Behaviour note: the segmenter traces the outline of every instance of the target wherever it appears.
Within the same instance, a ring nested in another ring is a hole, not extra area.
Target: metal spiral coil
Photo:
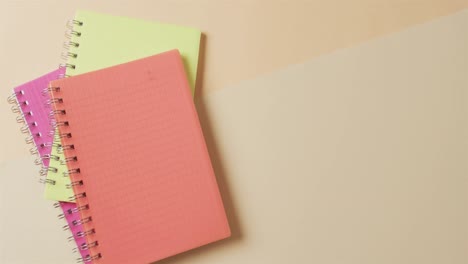
[[[87,218],[83,218],[78,220],[73,220],[71,223],[75,226],[83,225],[92,221],[92,218],[90,217],[85,217]]]
[[[60,148],[63,146],[59,143],[53,142],[47,142],[45,143],[41,143],[39,146],[39,147],[44,148],[49,148],[53,147]],[[55,157],[57,157],[56,155]]]
[[[11,107],[11,111],[16,114],[21,114],[21,111],[18,105],[16,105],[18,104],[14,105]]]
[[[43,184],[48,184],[55,185],[56,183],[56,181],[51,179],[46,179],[43,178],[39,179],[39,182]]]
[[[87,255],[87,256],[83,258],[79,258],[77,259],[77,263],[84,263],[91,262],[98,259],[102,258],[102,254],[100,253],[97,254],[92,256],[91,255]]]
[[[79,251],[89,250],[90,249],[94,247],[97,247],[98,245],[98,241],[94,241],[90,243],[83,243],[77,247],[73,249],[73,252],[76,253]]]
[[[83,185],[83,181],[81,180],[77,180],[79,181],[75,181],[71,183],[65,185],[65,186],[67,189],[71,189],[75,186],[81,186]]]
[[[95,229],[90,229],[92,230],[84,231],[80,231],[76,233],[76,236],[79,237],[84,237],[88,236],[92,234],[95,234]]]
[[[89,229],[91,230],[83,231],[79,231],[75,234],[69,237],[68,236],[68,241],[70,241],[70,242],[74,240],[76,236],[78,238],[83,238],[90,235],[95,234],[95,230],[93,229]]]
[[[63,176],[72,178],[72,182],[66,185],[67,188],[73,188],[76,186],[83,186],[84,184],[80,177],[81,171],[78,165],[78,157],[74,154],[75,146],[72,141],[73,137],[72,133],[66,133],[63,130],[58,133],[54,133],[62,127],[66,127],[70,126],[69,121],[66,121],[66,110],[59,106],[64,103],[63,99],[58,96],[52,95],[55,93],[60,93],[60,87],[50,87],[43,93],[51,94],[53,98],[46,103],[54,106],[50,113],[51,121],[51,131],[50,136],[52,136],[60,142],[60,146],[56,146],[58,153],[65,153],[65,158],[63,159],[52,155],[46,158],[59,160],[61,165],[68,165],[68,170],[63,172]],[[76,59],[79,59],[79,53],[77,52],[80,46],[79,39],[82,35],[80,28],[85,24],[81,21],[77,20],[70,20],[67,24],[68,29],[64,35],[69,39],[63,44],[64,50],[62,54],[63,63],[59,65],[62,68],[66,68],[66,72],[70,70],[76,70],[76,65],[72,62]],[[68,199],[72,202],[77,202],[77,207],[70,209],[57,217],[61,218],[65,218],[67,214],[76,214],[89,209],[89,207],[85,200],[80,199],[86,199],[86,192],[79,192]],[[87,231],[81,231],[69,237],[69,241],[73,241],[75,237],[85,237],[96,233],[92,227],[90,230],[86,224],[92,221],[92,217],[86,217],[78,220],[72,221],[71,226],[85,225],[88,229]],[[77,259],[77,263],[88,263],[103,257],[99,252],[98,254],[89,255]],[[98,246],[98,241],[91,242],[79,245],[76,251],[81,250],[87,250]],[[62,77],[70,76],[66,73]],[[63,229],[69,229],[68,225]]]
[[[56,89],[58,88],[59,90],[59,87],[48,87],[44,88],[41,92],[41,94],[44,96],[48,96],[50,92],[54,91],[58,91]],[[59,74],[58,76],[59,80],[60,78],[62,75],[63,74]]]
[[[42,160],[46,160],[46,159],[58,161],[60,160],[60,157],[55,155],[49,154],[45,154],[47,155],[43,155],[41,158]]]
[[[70,133],[60,133],[56,136],[61,139],[66,138],[71,138],[72,136],[72,134]]]
[[[29,126],[34,126],[32,127],[38,126],[38,123],[34,121],[35,122],[32,122],[28,124],[24,124],[20,129],[21,133],[25,134],[30,132],[29,130]]]
[[[58,169],[54,167],[48,166],[49,167],[45,167],[41,168],[40,173],[40,175],[45,177],[46,175],[47,177],[48,172],[58,173]]]
[[[66,77],[70,77],[70,75],[65,74],[67,73],[61,73],[63,74],[59,74],[59,79],[66,78]]]
[[[51,129],[52,127],[54,130],[61,126],[69,126],[69,122],[67,121],[60,121],[50,120]]]
[[[66,215],[70,215],[72,214],[79,213],[81,211],[88,210],[89,208],[89,206],[87,205],[82,205],[84,206],[80,206],[70,209],[69,209],[63,213],[58,215],[57,217],[60,219],[64,219]]]
[[[61,146],[62,150],[65,150],[63,151],[67,150],[71,150],[75,149],[75,148],[74,144],[69,144],[67,145],[63,145]]]
[[[17,101],[17,96],[20,96],[25,94],[26,93],[22,90],[18,91],[20,92],[15,92],[7,98],[7,102],[11,104],[15,104],[19,103]]]
[[[46,101],[46,105],[49,106],[53,104],[63,103],[63,99],[61,98],[51,98]]]
[[[77,174],[81,173],[81,172],[80,168],[72,168],[74,169],[70,169],[65,172],[63,172],[63,176],[66,177],[70,177],[71,174]]]
[[[71,19],[73,20],[68,20],[66,26],[67,28],[72,29],[74,29],[72,28],[76,25],[79,26],[83,26],[84,24],[83,22],[75,19]]]
[[[68,50],[73,47],[74,48],[76,48],[80,46],[80,44],[76,42],[74,42],[70,40],[71,41],[67,41],[63,43],[63,45],[64,49]]]
[[[16,102],[16,96],[17,95],[13,94],[11,95],[7,98],[7,102],[10,104],[15,104]]]
[[[39,153],[36,147],[33,147],[29,149],[30,154],[33,155],[39,155]]]
[[[83,225],[92,221],[92,218],[90,217],[86,217],[86,218],[75,220],[74,220],[70,223],[74,226],[76,226]],[[70,225],[69,224],[62,226],[63,230],[68,230],[70,229]]]
[[[24,120],[23,116],[18,115],[16,118],[16,122],[19,123],[25,123],[25,118]]]
[[[41,138],[42,136],[43,135],[39,132],[37,133],[31,134],[25,138],[25,142],[28,144],[33,144],[34,142],[34,138]]]
[[[84,243],[80,245],[79,249],[82,250],[88,250],[94,247],[96,247],[100,244],[96,241],[94,241],[90,243]]]
[[[77,58],[78,56],[78,54],[76,53],[71,52],[67,51],[68,52],[64,52],[61,54],[61,58],[64,60],[67,60],[69,58]]]
[[[30,102],[23,96],[26,96],[26,92],[23,90],[19,90],[21,91],[16,91],[7,98],[8,103],[13,104],[12,108],[12,112],[17,114],[16,121],[18,123],[23,124],[20,130],[23,134],[28,134],[25,139],[26,144],[34,145],[28,151],[33,155],[39,155],[39,149],[40,145],[38,146],[35,145],[36,140],[41,138],[42,136],[41,132],[32,133],[30,127],[36,127],[40,124],[33,120],[34,114],[29,108]],[[33,162],[37,165],[41,166],[39,173],[41,176],[45,176],[46,170],[43,165],[42,159],[38,158]],[[49,179],[41,178],[38,182],[45,184],[55,184],[55,181]]]
[[[29,112],[23,112],[23,115],[18,115],[16,119],[16,122],[19,123],[25,123],[25,121],[24,117],[27,117],[25,116],[29,117],[33,116],[33,115],[32,111],[27,111]]]
[[[25,142],[28,144],[32,144],[34,141],[34,136],[32,135],[30,135],[25,138]]]
[[[56,147],[58,148],[56,149],[58,154],[63,154],[63,152],[62,145],[58,146],[60,147]]]
[[[71,214],[77,213],[81,211],[88,210],[89,208],[89,207],[86,203],[86,205],[81,206],[71,209],[67,210],[68,213]]]
[[[34,164],[39,166],[43,164],[43,162],[42,157],[39,157],[34,160]]]
[[[74,30],[67,30],[65,33],[66,38],[70,39],[74,36],[80,37],[82,34],[81,32]]]
[[[83,193],[79,193],[74,195],[70,197],[69,196],[69,201],[77,201],[75,200],[80,199],[86,197],[86,193],[85,192]]]
[[[68,157],[63,160],[60,161],[61,166],[62,165],[66,165],[67,163],[79,161],[78,160],[76,156],[71,156],[73,157]]]
[[[81,21],[77,20],[69,20],[66,25],[68,29],[65,33],[65,37],[69,40],[65,42],[63,46],[66,51],[62,53],[61,57],[65,61],[66,61],[71,58],[71,59],[75,59],[79,56],[76,52],[72,52],[71,50],[72,48],[77,49],[80,45],[80,43],[75,40],[73,42],[72,38],[75,37],[81,37],[82,33],[81,32],[77,30],[77,28],[82,26],[85,24]],[[76,65],[69,63],[64,63],[59,65],[59,67],[63,67],[71,69],[75,69]],[[64,77],[69,77],[65,73]]]
[[[51,137],[52,139],[55,135],[55,131],[51,129],[47,134],[47,136]]]
[[[66,113],[66,111],[64,110],[51,110],[49,113],[49,117],[52,118],[53,118],[57,115],[65,115]]]
[[[64,68],[75,69],[76,67],[75,65],[67,63],[63,63],[59,64],[59,67]]]

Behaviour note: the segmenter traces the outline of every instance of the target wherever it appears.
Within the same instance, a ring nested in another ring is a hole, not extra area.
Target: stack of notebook
[[[36,164],[41,166],[40,181],[45,184],[45,198],[56,202],[63,212],[58,216],[67,220],[66,230],[71,231],[70,240],[76,242],[81,261],[87,263],[150,263],[230,236],[230,231],[193,100],[201,34],[199,30],[174,25],[155,23],[82,11],[78,11],[68,26],[65,57],[66,61],[56,70],[15,88],[9,100],[18,116],[17,121],[24,124],[21,131],[28,134],[26,141],[32,144],[31,153],[38,156]]]

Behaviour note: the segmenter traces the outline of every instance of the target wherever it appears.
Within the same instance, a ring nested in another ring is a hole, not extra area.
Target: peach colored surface
[[[280,0],[201,0],[197,1],[183,0],[109,0],[97,1],[91,0],[73,1],[35,0],[1,0],[0,5],[0,33],[6,41],[0,41],[0,71],[5,78],[0,78],[0,93],[6,97],[11,88],[57,67],[63,47],[65,25],[77,9],[87,9],[119,15],[131,16],[143,19],[173,23],[200,28],[205,35],[205,42],[201,55],[200,75],[197,79],[200,85],[197,92],[201,93],[226,86],[285,66],[291,63],[297,63],[337,49],[354,45],[358,43],[460,10],[468,6],[468,0],[309,0],[284,1]],[[0,121],[4,120],[9,123],[2,131],[10,140],[1,140],[0,161],[10,156],[27,156],[27,149],[21,141],[6,104],[0,101]]]
[[[91,257],[102,256],[93,263],[102,264],[147,263],[165,258],[230,236],[230,230],[193,101],[192,95],[180,54],[176,49],[158,55],[108,68],[51,82],[51,87],[59,87],[51,95],[59,101],[54,104],[54,110],[66,110],[65,114],[56,115],[58,123],[66,121],[69,125],[59,126],[60,134],[72,134],[62,139],[65,157],[78,159],[68,163],[69,170],[79,169],[80,173],[69,173],[73,183],[81,183],[74,186],[75,195],[86,194],[76,199],[79,207],[89,206],[80,212],[86,230],[96,230],[86,238],[89,245],[97,241],[98,245],[90,248]]]
[[[95,1],[91,0],[73,1],[35,0],[1,0],[0,5],[0,34],[3,39],[0,43],[0,70],[3,76],[0,80],[0,99],[8,96],[12,88],[45,72],[56,68],[63,48],[65,23],[79,8],[136,17],[148,20],[163,21],[197,27],[205,33],[205,46],[201,56],[205,61],[200,65],[199,88],[202,94],[236,84],[243,80],[255,78],[259,75],[281,69],[292,63],[302,62],[337,49],[352,46],[389,33],[400,31],[410,26],[451,14],[468,6],[468,0],[313,0],[302,1],[262,0],[242,0],[238,1],[222,0],[137,0],[133,1],[113,0]],[[6,260],[15,259],[15,264],[32,263],[44,264],[57,263],[75,263],[68,244],[62,244],[67,235],[53,227],[65,225],[54,219],[56,214],[45,201],[37,201],[37,207],[32,205],[42,193],[42,187],[36,183],[36,178],[27,176],[37,172],[32,164],[27,146],[6,100],[0,100],[1,137],[0,142],[0,175],[5,176],[0,188],[0,202],[7,201],[5,197],[19,194],[11,186],[21,185],[23,189],[19,193],[25,198],[2,205],[0,213],[0,255],[4,254]],[[216,248],[193,252],[162,263],[218,263],[217,254],[226,254]],[[225,183],[222,192],[229,197],[235,186]],[[440,237],[421,237],[422,242],[432,241]],[[252,245],[247,243],[235,243],[236,248]],[[222,160],[217,160],[214,165],[222,170]],[[243,201],[236,201],[236,208],[244,206]],[[425,214],[414,212],[421,219],[425,219]],[[28,218],[35,215],[33,226]],[[350,250],[359,243],[352,242]],[[256,222],[251,222],[252,229],[256,227]],[[261,198],[260,192],[254,202]],[[408,248],[405,253],[412,255]],[[451,224],[440,219],[441,223]],[[361,234],[358,229],[354,234]],[[447,194],[452,192],[448,187]]]
[[[259,264],[296,264],[468,264],[468,132],[468,10],[462,12],[308,61],[302,64],[291,65],[280,70],[212,93],[199,100],[197,105],[210,148],[232,229],[232,239],[169,259],[160,264]]]

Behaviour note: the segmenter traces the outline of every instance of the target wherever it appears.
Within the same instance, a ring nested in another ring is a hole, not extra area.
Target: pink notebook
[[[93,260],[95,264],[151,263],[174,255],[230,236],[229,226],[196,111],[180,54],[176,49],[153,56],[100,70],[54,81],[50,85],[54,110],[64,153],[67,160],[68,172],[71,178],[78,206],[82,208],[80,224],[92,231],[87,237],[87,245],[91,254],[84,260]]]
[[[36,164],[43,166],[40,174],[44,174],[47,170],[51,148],[53,137],[51,134],[50,115],[51,107],[47,104],[49,97],[49,93],[45,90],[48,86],[50,81],[60,78],[66,72],[62,67],[49,73],[29,82],[14,88],[14,95],[9,98],[9,102],[15,104],[12,108],[14,112],[18,113],[17,121],[24,124],[21,130],[23,133],[28,134],[26,141],[34,145],[31,149],[31,153],[41,156],[36,160]],[[82,226],[75,223],[79,218],[75,203],[59,202],[59,206],[63,210],[63,214],[58,217],[65,218],[68,224],[64,229],[70,229],[79,251],[82,256],[86,256],[90,253],[81,246],[86,244]],[[45,180],[45,178],[41,178],[42,182],[46,184],[54,184],[54,182]]]

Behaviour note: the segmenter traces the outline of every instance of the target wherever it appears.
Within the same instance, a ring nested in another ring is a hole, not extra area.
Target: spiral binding
[[[37,146],[34,145],[34,138],[41,138],[45,136],[40,133],[31,134],[29,126],[37,126],[38,124],[33,118],[34,114],[32,111],[28,111],[27,108],[29,101],[24,98],[25,94],[25,90],[21,90],[14,93],[7,98],[8,103],[12,104],[11,111],[17,115],[16,120],[17,123],[23,124],[19,131],[25,134],[29,134],[25,139],[26,143],[34,146],[29,149],[30,154],[39,156],[39,157],[35,159],[35,164],[41,167],[39,172],[40,176],[45,177],[49,171],[54,172],[58,172],[57,168],[51,167],[47,168],[43,166],[43,161],[49,159],[59,160],[59,157],[48,154],[40,156],[38,148],[57,147],[63,150],[62,146],[57,143],[42,143]],[[74,58],[78,58],[78,53],[69,51],[72,48],[77,48],[81,45],[78,42],[70,40],[72,36],[81,36],[81,32],[73,29],[78,26],[83,26],[83,22],[76,20],[71,20],[66,23],[68,29],[65,34],[68,39],[64,44],[65,52],[62,57],[63,59]],[[65,112],[60,110],[48,115],[51,119],[52,128],[56,128],[62,125],[66,125],[66,123],[55,123],[52,117],[61,114],[65,114]],[[51,92],[55,92],[59,91],[59,87],[46,87],[40,92],[45,96]],[[57,183],[53,180],[47,179],[40,179],[39,182],[45,184],[53,184]],[[48,107],[52,104],[57,103],[58,99],[50,99],[45,102]],[[63,67],[75,69],[76,66],[72,64],[66,63],[59,66]],[[68,76],[65,74],[61,74],[56,78],[60,79]],[[54,129],[52,129],[47,136],[54,136]],[[75,171],[71,171],[66,173],[68,175]],[[59,135],[59,137],[69,136],[67,135]]]
[[[61,165],[68,165],[68,170],[62,174],[65,178],[75,174],[74,181],[65,187],[70,188],[84,185],[83,180],[75,178],[79,176],[81,172],[80,168],[73,166],[78,160],[77,155],[71,155],[71,152],[75,150],[74,144],[66,143],[73,139],[72,133],[60,133],[54,134],[58,127],[67,127],[70,125],[66,118],[66,110],[58,107],[64,103],[62,98],[54,96],[46,101],[46,105],[52,109],[49,114],[51,130],[48,134],[59,141],[54,140],[53,143],[44,144],[44,147],[51,147],[56,148],[58,153],[66,153],[66,158],[61,160],[59,156],[48,154],[36,159],[35,164],[41,164],[45,159],[59,161]],[[65,61],[58,67],[76,70],[76,66],[67,60],[78,58],[79,54],[75,50],[80,47],[80,43],[76,41],[72,41],[72,37],[79,37],[83,34],[77,28],[84,25],[83,21],[75,20],[70,20],[67,24],[68,29],[65,34],[67,41],[63,44],[64,50],[60,57]],[[84,225],[92,221],[92,217],[86,217],[82,218],[80,213],[89,209],[88,204],[80,205],[77,202],[77,207],[65,211],[57,217],[62,220],[69,214],[78,214],[81,218],[70,223],[75,226]],[[82,238],[95,234],[95,229],[90,229],[85,231],[79,231],[68,238],[69,241],[73,241],[75,237]],[[88,255],[77,259],[77,263],[88,263],[103,257],[100,253],[92,255]],[[97,240],[90,243],[84,243],[78,246],[74,251],[85,250],[97,247],[99,244]],[[61,92],[60,87],[51,86],[43,89],[42,93],[45,97],[50,94]],[[86,199],[86,193],[82,192],[70,197],[68,201],[77,201],[81,199]],[[58,173],[58,168],[50,167],[41,170],[44,175],[49,172]],[[63,230],[70,230],[70,225],[64,225]],[[60,208],[60,203],[55,203],[54,208]],[[68,77],[70,75],[64,74],[59,77],[62,78]],[[55,184],[50,179],[49,184]]]
[[[32,133],[29,127],[38,126],[38,123],[34,119],[34,114],[32,110],[28,109],[30,102],[26,99],[27,93],[23,90],[13,92],[7,99],[7,102],[12,105],[11,109],[13,113],[17,114],[15,121],[22,125],[19,130],[24,134],[28,134],[25,138],[25,143],[33,146],[29,150],[30,154],[39,156],[39,152],[38,148],[42,148],[51,147],[46,143],[42,143],[35,146],[35,139],[44,137],[41,132]],[[47,175],[45,173],[48,169],[43,166],[42,157],[38,157],[33,164],[40,166],[41,168],[38,174],[43,177]],[[50,184],[54,185],[56,181],[42,178],[38,181],[43,184]]]
[[[42,143],[38,146],[46,148],[49,147],[49,148],[51,147],[55,147],[59,148],[63,146],[59,143],[51,142],[45,142],[47,143]],[[50,156],[49,154],[42,156],[45,157]],[[59,158],[58,156],[54,156],[54,157],[58,157]]]
[[[76,181],[69,184],[66,184],[66,188],[69,189],[71,189],[75,186],[81,186],[83,185],[83,181],[81,180],[77,181]]]
[[[75,145],[69,141],[73,140],[73,134],[70,132],[62,133],[58,133],[57,137],[63,139],[62,143],[61,150],[66,152],[65,159],[60,161],[62,165],[68,165],[68,171],[64,172],[64,176],[68,177],[73,174],[76,174],[78,178],[81,172],[81,168],[72,165],[79,160],[75,153]],[[69,126],[69,122],[66,119],[66,110],[56,110],[65,103],[63,99],[57,96],[60,92],[60,88],[58,87],[53,90],[55,100],[50,101],[53,105],[55,110],[51,110],[51,113],[55,118],[53,127]],[[89,209],[89,204],[79,205],[77,202],[77,207],[68,210],[58,216],[59,220],[65,218],[67,214],[78,214],[81,218],[81,212]],[[84,243],[75,248],[75,252],[82,250],[86,250],[97,247],[99,245],[98,241],[93,241],[89,243]],[[84,225],[92,221],[92,217],[88,216],[73,221],[70,223],[74,226]],[[100,258],[103,256],[99,253],[93,256],[89,255],[85,257],[77,259],[78,262],[83,263],[95,260]],[[71,189],[75,186],[83,186],[84,184],[83,180],[72,177],[72,182],[66,186]],[[81,192],[69,197],[69,201],[77,201],[86,198],[86,192]],[[91,229],[85,232],[78,232],[68,239],[72,240],[74,236],[80,237],[84,237],[95,233],[94,229]],[[58,170],[56,168],[48,167],[47,172],[51,171],[57,174]],[[64,225],[63,230],[70,230],[70,225]],[[55,158],[51,154],[48,158]]]
[[[81,199],[86,197],[86,193],[79,193],[77,194],[76,194],[68,198],[70,202],[75,201],[78,199]],[[72,184],[74,183],[73,181]],[[82,183],[81,185],[83,185]]]
[[[94,247],[98,246],[98,242],[96,241],[89,243],[83,243],[78,247],[74,249],[74,252],[78,252],[78,250],[88,250]]]
[[[44,97],[45,96],[49,95],[49,93],[54,91],[58,91],[59,88],[57,87],[47,87],[45,88],[41,91],[41,93]],[[60,74],[59,77],[63,75],[61,74]]]
[[[53,110],[49,113],[49,117],[52,118],[57,115],[63,114],[61,115],[63,115],[67,112],[64,110]]]
[[[81,171],[77,164],[78,158],[75,153],[75,146],[72,141],[74,135],[70,132],[61,132],[53,134],[57,129],[62,127],[66,129],[70,124],[66,117],[68,112],[62,108],[64,100],[59,96],[61,91],[60,87],[49,87],[44,90],[44,94],[54,93],[53,98],[47,101],[47,104],[53,106],[50,112],[51,122],[51,133],[62,142],[53,146],[57,147],[58,153],[66,153],[65,158],[63,160],[56,156],[52,155],[44,157],[50,159],[60,160],[60,165],[68,165],[68,170],[63,173],[63,176],[68,177],[72,176],[72,182],[65,187],[70,188],[83,186],[84,182],[81,178]],[[76,69],[76,65],[69,62],[70,59],[76,59],[79,55],[75,50],[81,45],[76,40],[72,42],[72,37],[80,37],[82,33],[76,28],[83,26],[83,22],[76,20],[72,20],[67,23],[68,30],[66,34],[68,41],[64,43],[64,51],[61,56],[65,61],[59,66],[71,69]],[[71,222],[73,226],[84,225],[93,221],[91,217],[82,217],[82,211],[89,210],[89,206],[86,201],[86,192],[79,192],[69,198],[69,201],[76,201],[78,205],[74,208],[66,211],[57,217],[61,219],[65,218],[67,214],[78,214],[80,219]],[[92,228],[88,230],[78,232],[69,237],[69,241],[73,241],[75,237],[83,238],[95,234],[95,230]],[[84,257],[76,259],[78,263],[85,263],[94,261],[102,257],[100,253],[92,255],[90,254]],[[78,246],[75,251],[82,250],[86,250],[97,247],[99,245],[98,241],[87,241],[91,243],[85,243]],[[67,230],[71,227],[67,225],[62,228]]]
[[[77,157],[75,156],[71,157],[68,157],[63,160],[60,161],[61,165],[65,165],[71,162],[75,162],[78,161]]]
[[[75,234],[69,237],[68,236],[68,241],[70,242],[74,240],[75,237],[82,238],[83,238],[90,235],[95,234],[95,230],[93,229],[91,229],[87,231],[79,231]]]
[[[84,218],[77,220],[72,221],[72,224],[75,226],[83,225],[92,221],[92,218],[91,217],[88,217]],[[67,225],[63,227],[65,228],[63,229],[67,230],[69,229],[69,225]]]
[[[75,65],[67,63],[61,63],[63,64],[59,64],[59,67],[69,68],[71,69],[75,69],[76,67]]]
[[[82,205],[84,206],[80,206],[70,209],[69,209],[65,212],[59,215],[58,216],[59,219],[64,219],[66,214],[70,215],[72,214],[79,213],[81,211],[88,210],[89,208],[89,206],[87,205]]]
[[[58,65],[60,66],[58,67],[65,68],[75,69],[77,67],[75,65],[66,62],[70,58],[77,58],[78,56],[75,50],[74,52],[70,51],[71,48],[78,48],[81,44],[78,42],[70,40],[74,36],[80,37],[82,33],[76,29],[77,25],[79,28],[85,24],[81,21],[77,20],[69,20],[66,25],[67,29],[64,36],[68,39],[63,45],[65,52],[63,52],[61,57],[65,62]],[[64,126],[68,125],[68,122],[59,122],[55,121],[55,116],[66,114],[65,110],[52,110],[49,114],[51,130],[47,135],[57,137],[60,139],[71,136],[71,134],[61,135],[55,135],[56,129],[60,126]],[[63,146],[54,140],[52,144],[45,144],[44,147],[53,147],[58,149],[58,153],[62,153],[71,146]],[[45,88],[41,91],[42,95],[46,96],[53,92],[60,92],[60,87],[49,86]],[[50,98],[45,103],[48,107],[53,104],[62,103],[63,100],[60,98]],[[60,158],[56,156],[45,155],[39,159],[43,160],[50,159],[52,158],[58,161]],[[61,74],[58,78],[64,78],[70,76],[66,74]]]
[[[60,67],[70,68],[71,69],[75,69],[77,65],[71,64],[66,62],[69,58],[75,59],[78,58],[78,53],[71,51],[70,52],[71,48],[77,48],[80,46],[80,42],[72,41],[72,36],[81,37],[82,33],[80,31],[76,30],[76,27],[80,27],[84,25],[85,24],[81,21],[75,20],[71,20],[67,22],[67,26],[68,30],[66,31],[65,35],[68,40],[63,44],[65,51],[61,53],[61,57],[65,62],[66,63],[60,64]],[[63,76],[66,77],[68,76]]]
[[[56,183],[56,181],[51,179],[42,178],[38,180],[40,181],[39,182],[43,184],[48,184],[55,185]]]
[[[102,258],[101,252],[97,254],[92,256],[89,255],[84,258],[81,258],[77,259],[77,263],[82,263],[91,262],[98,259]]]
[[[43,160],[50,160],[52,159],[57,161],[61,158],[55,155],[50,154],[46,154],[41,157],[37,158],[35,161],[36,164],[41,163],[42,163]]]
[[[48,166],[49,167],[44,167],[40,169],[40,175],[45,177],[46,176],[48,172],[54,172],[54,173],[58,172],[58,169],[54,167]]]

